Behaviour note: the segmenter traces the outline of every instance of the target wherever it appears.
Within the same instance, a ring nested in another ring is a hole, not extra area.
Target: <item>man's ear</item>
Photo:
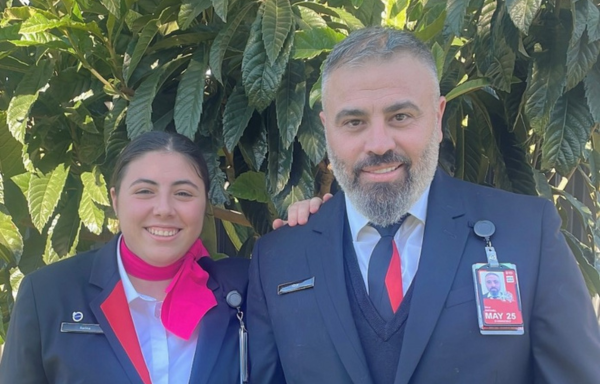
[[[324,128],[326,124],[326,120],[324,111],[321,111],[319,114],[320,119],[323,126]]]
[[[441,96],[440,95],[439,102],[439,103],[437,107],[437,125],[436,130],[438,131],[439,139],[440,144],[443,138],[442,120],[446,105],[446,101],[445,97]]]

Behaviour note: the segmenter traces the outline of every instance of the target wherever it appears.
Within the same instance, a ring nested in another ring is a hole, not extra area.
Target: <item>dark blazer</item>
[[[0,366],[0,383],[21,384],[65,384],[150,383],[128,308],[118,271],[116,255],[117,236],[100,250],[87,252],[43,268],[25,277],[21,284],[8,330],[6,345]],[[230,290],[236,289],[244,295],[247,284],[247,260],[230,258],[214,262],[209,258],[202,258],[199,263],[210,275],[208,286],[214,293],[218,304],[202,318],[190,382],[201,384],[230,384],[239,383],[239,356],[238,335],[239,323],[236,317],[236,311],[227,305],[225,297]],[[104,334],[86,333],[61,333],[61,322],[73,323],[73,312],[80,312],[84,315],[81,323],[99,324]]]
[[[513,194],[456,180],[438,171],[431,186],[423,245],[401,352],[394,384],[453,384],[485,383],[526,384],[558,383],[596,384],[600,382],[600,332],[582,276],[560,230],[560,219],[551,202],[538,198]],[[262,237],[256,244],[250,269],[248,308],[252,383],[368,384],[372,382],[353,319],[347,294],[343,264],[343,228],[345,217],[345,202],[342,194],[338,194],[303,226],[287,227]],[[473,233],[473,225],[479,220],[490,220],[496,225],[496,231],[491,240],[500,261],[516,263],[519,278],[526,334],[519,336],[484,336],[479,333],[472,269],[473,263],[486,263],[485,243]],[[315,287],[281,295],[277,293],[279,284],[302,281],[313,277]]]

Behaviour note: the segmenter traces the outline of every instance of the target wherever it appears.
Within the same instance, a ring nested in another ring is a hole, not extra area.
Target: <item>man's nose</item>
[[[367,133],[368,137],[365,146],[366,151],[378,155],[382,155],[391,150],[395,150],[395,144],[393,136],[393,128],[390,127],[382,121],[376,121],[371,126]]]

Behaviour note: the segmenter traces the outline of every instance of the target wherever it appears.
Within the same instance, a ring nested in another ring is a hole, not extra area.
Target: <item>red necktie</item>
[[[386,227],[383,227],[371,224],[380,234],[381,238],[373,250],[369,263],[368,277],[369,295],[371,301],[379,313],[386,321],[391,319],[401,304],[403,297],[403,289],[401,265],[399,252],[393,239],[395,234],[402,224],[403,218],[400,222]]]

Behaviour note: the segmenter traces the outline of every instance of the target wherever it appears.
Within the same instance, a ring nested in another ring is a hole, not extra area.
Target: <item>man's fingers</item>
[[[275,219],[272,224],[273,229],[275,230],[279,228],[280,228],[286,224],[286,221],[285,221],[281,219]]]
[[[314,197],[309,200],[309,209],[310,213],[315,213],[317,212],[324,201],[320,198],[318,197]]]

